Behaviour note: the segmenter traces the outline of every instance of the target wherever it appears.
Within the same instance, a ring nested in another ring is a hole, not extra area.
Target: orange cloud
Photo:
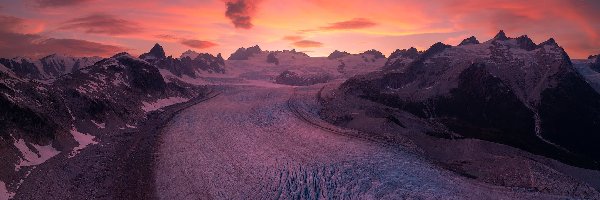
[[[294,46],[308,48],[320,47],[323,46],[323,43],[315,41],[307,40],[301,40],[293,43]]]
[[[372,27],[377,25],[378,24],[368,19],[360,18],[355,18],[347,21],[336,22],[326,26],[319,28],[322,30],[343,30],[356,29],[360,29]]]
[[[303,37],[301,36],[286,36],[282,39],[284,40],[293,41],[298,41],[303,39]]]

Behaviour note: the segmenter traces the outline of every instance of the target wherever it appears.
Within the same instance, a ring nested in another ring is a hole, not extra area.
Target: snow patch
[[[133,126],[133,125],[126,124],[126,127],[129,128],[133,129],[137,128],[137,126]]]
[[[98,127],[98,128],[103,129],[105,128],[105,123],[99,123],[94,120],[92,120],[90,121]]]
[[[162,108],[165,107],[179,103],[185,102],[190,100],[188,98],[176,97],[168,97],[170,98],[163,99],[159,99],[154,102],[141,102],[143,103],[142,110],[144,110],[146,112],[154,111]]]
[[[78,131],[77,130],[74,126],[71,131],[71,133],[73,137],[79,144],[79,146],[75,147],[70,153],[68,157],[71,158],[75,156],[83,149],[89,145],[96,144],[98,144],[98,142],[94,141],[95,137],[91,135],[85,134]]]
[[[1,181],[0,182],[0,199],[12,199],[10,198],[14,197],[15,193],[13,192],[9,192],[7,188],[5,183]]]
[[[37,153],[33,151],[28,147],[26,143],[23,139],[18,139],[20,140],[15,140],[14,146],[21,152],[22,156],[20,159],[19,163],[15,165],[15,171],[19,171],[21,167],[38,165],[43,163],[49,159],[61,153],[50,145],[42,146],[34,144],[29,144],[34,148]]]

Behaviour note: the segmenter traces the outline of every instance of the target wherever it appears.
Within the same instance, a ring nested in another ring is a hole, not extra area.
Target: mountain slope
[[[109,58],[103,59],[88,67],[83,67],[61,76],[51,82],[43,83],[39,81],[20,77],[9,69],[0,64],[0,109],[6,112],[0,112],[0,157],[3,161],[0,165],[0,180],[6,184],[9,191],[16,191],[23,181],[36,166],[55,156],[67,159],[74,157],[87,146],[102,143],[103,139],[126,129],[136,129],[135,125],[144,121],[147,114],[173,104],[183,102],[206,93],[205,87],[191,85],[181,82],[166,82],[157,67],[143,60],[133,57],[126,53],[120,53]]]
[[[416,59],[408,64],[395,62],[389,66],[393,69],[405,68],[400,71],[377,72],[353,78],[344,83],[339,90],[345,94],[359,97],[408,111],[420,117],[433,120],[442,124],[450,131],[463,136],[483,139],[511,145],[539,154],[560,159],[567,162],[597,168],[600,155],[596,144],[600,142],[600,135],[594,130],[600,130],[600,95],[592,89],[576,71],[564,50],[552,38],[536,46],[526,35],[516,38],[509,38],[502,31],[492,39],[483,43],[471,42],[455,47],[439,43],[435,44]],[[470,41],[477,40],[471,37]]]

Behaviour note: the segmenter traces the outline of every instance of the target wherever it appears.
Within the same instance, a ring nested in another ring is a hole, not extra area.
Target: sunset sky
[[[347,0],[178,0],[167,1],[147,0],[142,1],[124,0],[0,0],[0,57],[11,57],[19,55],[33,57],[44,56],[54,52],[80,56],[98,55],[106,57],[123,50],[136,55],[146,52],[156,43],[162,44],[168,54],[178,57],[182,52],[191,49],[199,52],[222,53],[226,58],[239,47],[246,47],[258,44],[265,50],[297,49],[313,56],[325,56],[336,49],[356,53],[371,49],[377,49],[387,55],[396,49],[415,47],[421,51],[439,41],[456,46],[462,39],[474,35],[481,41],[488,40],[502,28],[511,37],[528,34],[537,44],[553,36],[572,58],[581,58],[600,53],[600,0],[428,0],[373,0],[369,1]]]

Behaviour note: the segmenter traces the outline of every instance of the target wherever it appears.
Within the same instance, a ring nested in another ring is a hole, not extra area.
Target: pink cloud
[[[70,29],[77,30],[81,30],[87,33],[101,34],[114,35],[121,35],[142,32],[142,28],[135,22],[130,21],[123,19],[117,17],[112,15],[99,13],[100,14],[94,14],[83,17],[70,20],[64,23],[59,28],[65,30]]]
[[[7,27],[9,28],[0,30],[0,57],[7,57],[23,56],[32,57],[40,57],[55,53],[60,53],[78,56],[96,56],[94,55],[107,56],[127,49],[119,46],[118,46],[99,43],[85,40],[75,39],[61,39],[45,37],[38,34],[18,33],[18,27],[27,26],[24,20],[15,17],[7,16],[0,16],[0,27]]]
[[[212,47],[217,46],[217,44],[209,41],[196,40],[190,39],[192,40],[181,40],[181,44],[186,45],[186,46],[198,49],[203,49]]]
[[[362,18],[355,18],[347,21],[336,22],[331,24],[327,26],[322,27],[319,29],[326,30],[343,30],[356,29],[360,29],[372,27],[377,25],[378,24],[368,19]]]
[[[35,3],[40,7],[64,7],[69,6],[80,5],[87,2],[94,1],[92,0],[35,0]]]
[[[298,41],[303,39],[303,37],[301,36],[297,36],[294,35],[290,36],[285,36],[284,35],[283,40],[292,41]]]
[[[307,40],[301,40],[293,43],[294,46],[300,47],[311,48],[315,47],[319,47],[323,46],[323,43],[315,41]]]

